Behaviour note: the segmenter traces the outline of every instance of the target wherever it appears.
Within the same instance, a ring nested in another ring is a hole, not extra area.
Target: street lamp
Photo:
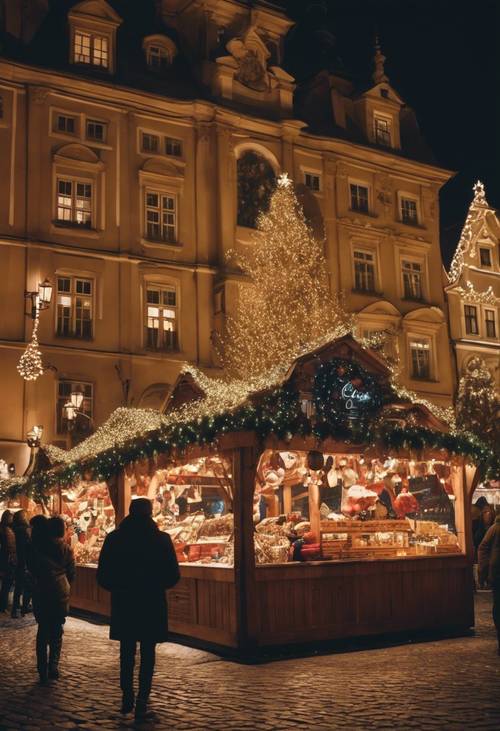
[[[46,309],[49,307],[52,298],[53,286],[49,280],[46,277],[43,282],[39,283],[37,291],[25,291],[24,295],[26,299],[31,299],[31,310],[25,314],[30,317],[35,320],[38,312]]]
[[[36,460],[40,445],[43,432],[43,425],[35,425],[28,433],[27,431],[26,440],[27,444],[30,449],[29,463],[24,473],[24,476],[29,476],[34,472],[36,464]]]

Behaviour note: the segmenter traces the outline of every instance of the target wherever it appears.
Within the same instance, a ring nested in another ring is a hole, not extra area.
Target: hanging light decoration
[[[19,373],[26,381],[35,381],[39,376],[43,374],[43,367],[41,351],[39,350],[38,336],[39,317],[40,309],[37,302],[32,334],[31,341],[30,341],[21,357],[17,367]]]

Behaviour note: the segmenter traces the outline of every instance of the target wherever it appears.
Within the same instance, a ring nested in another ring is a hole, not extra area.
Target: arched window
[[[253,151],[246,151],[237,161],[237,191],[238,201],[237,222],[239,226],[255,228],[258,214],[268,210],[270,197],[276,185],[275,173],[270,163],[261,155]]]

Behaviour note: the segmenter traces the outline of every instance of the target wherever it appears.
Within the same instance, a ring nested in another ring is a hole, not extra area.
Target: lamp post
[[[44,371],[41,354],[38,341],[38,331],[40,311],[49,308],[52,297],[53,286],[47,278],[43,282],[39,283],[37,291],[24,291],[25,299],[31,300],[31,306],[28,312],[25,311],[25,315],[32,318],[33,322],[33,327],[31,339],[22,355],[18,364],[17,369],[22,378],[28,381],[35,381]]]
[[[80,388],[71,392],[69,401],[64,405],[64,409],[68,427],[67,429],[68,441],[68,449],[72,447],[71,440],[71,433],[73,432],[77,417],[83,417],[87,419],[92,426],[92,418],[85,413],[81,409],[84,399],[84,395]]]
[[[38,312],[39,312],[49,308],[52,298],[53,286],[46,277],[43,282],[39,283],[37,291],[25,291],[24,295],[26,299],[31,299],[31,306],[30,311],[25,313],[28,317],[29,315],[34,321],[37,317]]]

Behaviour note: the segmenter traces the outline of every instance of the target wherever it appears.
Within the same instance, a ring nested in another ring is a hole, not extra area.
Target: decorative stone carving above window
[[[214,71],[215,93],[227,98],[238,98],[261,106],[267,103],[280,107],[284,110],[291,111],[293,106],[294,78],[278,66],[268,66],[271,54],[268,48],[260,36],[255,25],[250,25],[243,35],[232,38],[225,46],[230,55],[216,58],[216,67]]]

